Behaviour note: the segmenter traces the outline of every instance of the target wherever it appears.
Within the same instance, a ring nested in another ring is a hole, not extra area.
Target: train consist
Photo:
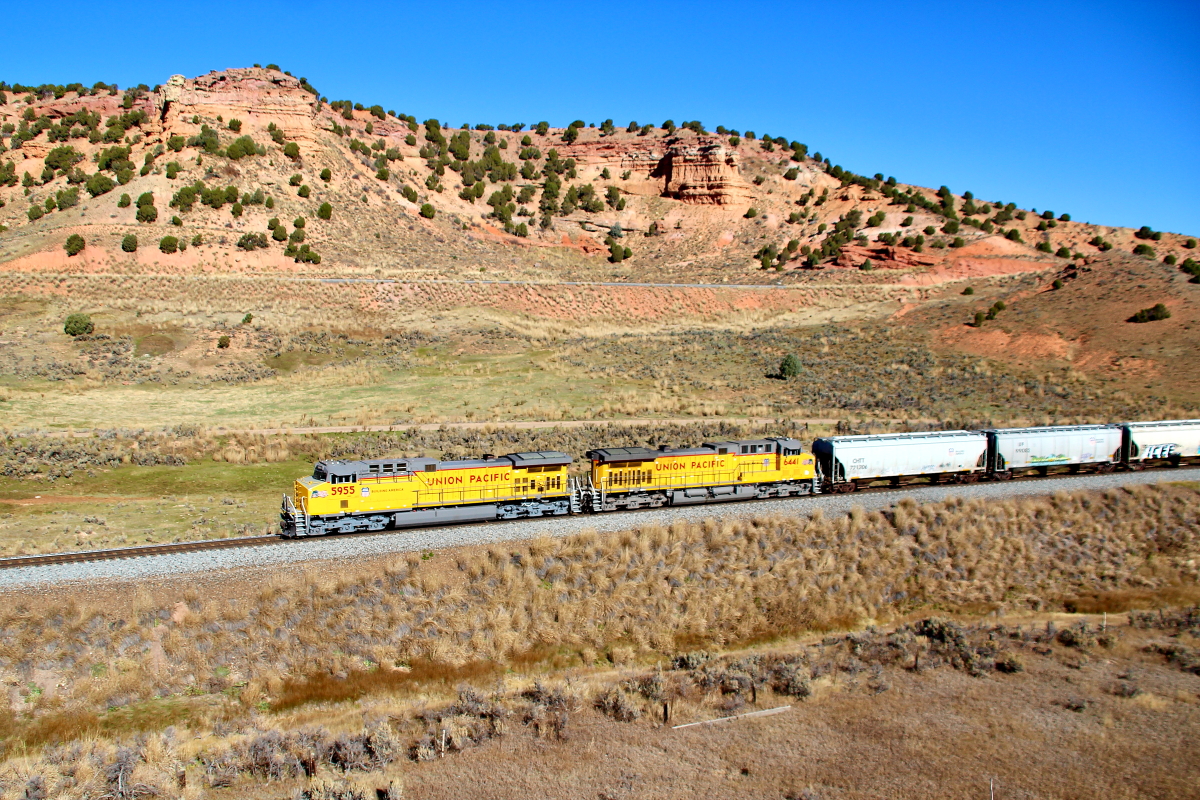
[[[914,481],[967,483],[1055,471],[1098,472],[1200,462],[1200,420],[825,437],[814,440],[809,454],[798,440],[785,437],[713,442],[690,448],[616,447],[588,451],[589,471],[581,477],[569,477],[572,456],[554,450],[446,462],[424,457],[317,462],[313,475],[296,480],[293,494],[282,497],[281,534],[290,538],[479,521],[591,513],[826,493],[845,493],[881,482],[896,485]]]

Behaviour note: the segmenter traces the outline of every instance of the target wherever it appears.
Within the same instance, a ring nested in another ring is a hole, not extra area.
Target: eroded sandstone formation
[[[209,72],[192,80],[175,75],[155,93],[153,101],[158,116],[166,128],[190,128],[192,117],[210,118],[219,116],[225,120],[236,118],[246,122],[255,121],[257,127],[266,127],[267,122],[275,122],[287,139],[302,142],[316,141],[317,96],[303,89],[299,79],[275,70],[248,68]]]
[[[668,140],[666,152],[652,174],[664,180],[663,195],[686,203],[727,205],[750,202],[752,191],[739,173],[735,154],[718,139],[711,137],[698,137],[693,140],[676,139]]]

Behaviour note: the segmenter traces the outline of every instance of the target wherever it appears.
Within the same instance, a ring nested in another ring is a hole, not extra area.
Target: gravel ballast
[[[207,572],[299,564],[327,560],[360,559],[418,551],[531,539],[543,536],[561,537],[588,530],[611,532],[649,525],[714,518],[742,518],[771,515],[808,514],[819,508],[826,516],[841,516],[856,507],[872,510],[886,508],[908,497],[919,503],[937,502],[953,497],[968,499],[1002,499],[1067,491],[1098,490],[1165,482],[1200,481],[1200,467],[1102,475],[1069,476],[965,485],[921,486],[853,494],[766,500],[593,515],[560,517],[389,532],[384,534],[331,536],[262,546],[188,552],[95,562],[61,564],[0,570],[0,591],[91,581],[133,581]]]

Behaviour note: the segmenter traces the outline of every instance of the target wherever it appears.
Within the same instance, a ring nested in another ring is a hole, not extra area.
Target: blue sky
[[[110,6],[62,0],[53,15],[82,26],[75,41],[48,27],[44,8],[19,3],[5,15],[9,34],[0,56],[0,80],[26,83],[111,82],[155,85],[175,72],[193,76],[215,69],[273,62],[313,83],[325,95],[459,124],[613,119],[619,124],[691,120],[802,141],[849,170],[897,176],[900,181],[975,193],[976,197],[1069,214],[1078,220],[1200,234],[1200,2],[982,3],[719,3],[711,2],[501,3],[314,3],[175,4],[126,2]],[[101,40],[90,44],[93,23]]]

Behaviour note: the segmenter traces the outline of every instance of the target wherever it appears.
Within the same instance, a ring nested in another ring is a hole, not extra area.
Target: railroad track
[[[285,541],[277,536],[256,536],[154,545],[148,545],[111,549],[0,558],[0,569],[60,564],[125,559],[197,551],[226,549],[280,544]]]
[[[276,536],[255,536],[155,545],[147,545],[113,549],[0,558],[0,569],[125,559],[188,552],[290,544],[295,542]],[[862,487],[853,493],[807,496],[819,504],[820,498],[831,497],[850,499],[857,495],[898,492],[908,489],[935,488],[964,488],[993,485],[997,482],[967,483],[911,483]],[[1071,476],[1070,473],[1019,476],[1000,485],[1016,485],[1049,481]],[[800,499],[800,497],[755,499],[718,504],[722,506],[743,507]],[[395,529],[376,532],[364,532],[340,535],[356,537],[384,536],[399,533]],[[604,513],[605,517],[629,515],[635,517],[646,509],[622,510]],[[452,527],[490,526],[503,523],[496,521],[477,521],[479,522],[454,523]],[[1180,469],[1177,467],[1150,467],[1143,471],[1155,472]],[[340,534],[325,536],[297,541],[312,541],[335,538]],[[524,519],[508,521],[512,524],[536,520]],[[556,517],[544,517],[537,520],[551,520]]]

